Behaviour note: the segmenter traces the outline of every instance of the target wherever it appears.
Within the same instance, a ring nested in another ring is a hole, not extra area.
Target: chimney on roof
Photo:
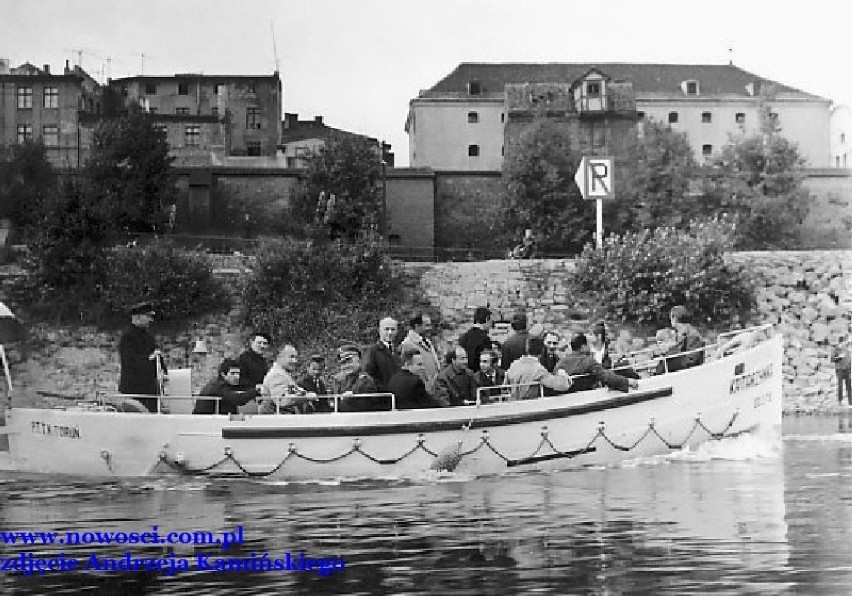
[[[298,120],[298,113],[284,113],[284,128],[287,129],[293,128]]]
[[[70,61],[67,59],[66,58],[64,70],[64,74],[66,75],[70,74]]]
[[[323,123],[323,117],[321,116],[315,116],[314,120],[315,122],[316,123],[322,125]]]
[[[43,70],[45,74],[50,74],[50,65],[48,64],[44,64],[43,66]]]

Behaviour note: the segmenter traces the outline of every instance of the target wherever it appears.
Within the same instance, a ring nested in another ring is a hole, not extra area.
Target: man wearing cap
[[[513,362],[525,354],[527,340],[530,336],[527,330],[527,314],[519,310],[512,316],[511,325],[513,332],[506,340],[501,347],[501,368],[508,371]]]
[[[339,411],[367,411],[381,409],[389,409],[389,404],[385,403],[383,408],[377,398],[363,397],[349,397],[353,395],[378,393],[374,379],[369,375],[361,370],[360,350],[354,345],[348,344],[338,348],[338,358],[341,370],[332,377],[331,386],[332,394],[341,396],[338,408]]]
[[[160,350],[156,348],[155,339],[148,329],[153,320],[155,313],[150,303],[144,302],[130,307],[131,325],[123,334],[119,343],[119,350],[121,369],[119,385],[119,391],[124,394],[156,396],[160,394],[160,385],[158,377],[158,361],[161,374],[165,375],[166,371]],[[150,412],[157,412],[157,398],[137,398]]]
[[[423,366],[420,374],[428,391],[432,391],[439,368],[438,357],[433,344],[429,338],[433,329],[431,317],[428,313],[418,313],[409,320],[409,332],[400,344],[400,354],[407,349],[415,349],[421,353]]]
[[[491,311],[485,307],[477,307],[474,312],[473,326],[462,335],[457,343],[467,351],[469,361],[468,368],[475,373],[480,370],[480,356],[482,352],[491,348],[491,341],[488,332],[491,327]]]
[[[377,388],[381,392],[386,390],[387,384],[395,372],[400,368],[394,351],[393,344],[398,328],[398,324],[396,320],[390,317],[385,317],[379,321],[379,340],[367,348],[362,363],[362,370],[371,376],[375,380]]]

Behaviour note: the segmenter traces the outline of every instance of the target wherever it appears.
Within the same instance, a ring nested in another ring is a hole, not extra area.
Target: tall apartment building
[[[212,152],[228,156],[276,156],[280,133],[282,106],[282,86],[279,74],[275,72],[271,75],[219,75],[179,74],[172,76],[140,76],[111,80],[108,85],[112,91],[118,93],[125,104],[138,104],[151,114],[158,126],[163,128],[178,165],[208,159]]]
[[[70,67],[67,61],[62,73],[52,73],[49,64],[40,69],[28,62],[16,68],[11,68],[8,59],[0,58],[0,144],[8,145],[41,139],[47,151],[47,157],[56,167],[65,168],[77,167],[84,162],[90,145],[95,122],[102,111],[102,87],[79,66]]]
[[[574,88],[588,73],[598,70],[615,84],[630,83],[635,97],[635,107],[640,129],[645,119],[654,119],[686,133],[698,159],[712,157],[734,136],[758,132],[761,102],[767,101],[785,136],[798,144],[801,153],[811,167],[827,167],[831,163],[829,123],[832,101],[764,78],[731,65],[636,64],[622,63],[580,64],[575,63],[551,64],[514,63],[506,64],[462,63],[434,86],[410,101],[405,129],[409,136],[409,158],[411,167],[426,167],[446,171],[498,171],[502,169],[510,107],[510,87],[529,85],[561,85]]]

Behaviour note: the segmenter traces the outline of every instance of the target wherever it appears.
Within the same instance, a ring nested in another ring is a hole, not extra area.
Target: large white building
[[[831,155],[832,161],[831,165],[838,168],[852,168],[852,109],[844,105],[838,105],[832,110],[831,117]]]
[[[733,137],[759,131],[759,110],[762,101],[766,101],[777,118],[783,135],[796,143],[810,167],[827,167],[833,164],[830,135],[831,101],[764,78],[731,65],[713,65],[598,63],[503,64],[463,63],[438,83],[411,100],[405,128],[409,136],[409,162],[412,167],[426,167],[446,171],[498,171],[502,169],[506,118],[506,86],[529,83],[571,84],[596,67],[614,79],[632,83],[639,118],[660,121],[686,133],[698,158],[713,156]]]

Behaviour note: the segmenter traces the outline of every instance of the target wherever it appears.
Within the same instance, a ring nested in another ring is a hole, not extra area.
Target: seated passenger
[[[220,364],[216,378],[208,382],[201,390],[200,396],[211,396],[220,398],[218,412],[220,414],[238,414],[238,407],[248,404],[257,398],[260,394],[259,386],[252,389],[239,390],[240,380],[240,365],[238,361],[228,358]],[[216,400],[196,399],[193,414],[216,414]]]
[[[570,391],[582,391],[592,389],[600,383],[610,388],[625,391],[638,388],[638,381],[626,377],[604,368],[591,353],[591,349],[585,334],[576,334],[571,341],[572,353],[563,358],[556,366],[557,371],[563,371],[573,377],[573,385]]]
[[[531,399],[539,397],[543,388],[549,388],[559,392],[567,392],[572,385],[572,380],[563,372],[552,374],[542,365],[539,359],[544,350],[544,344],[542,339],[534,337],[529,337],[526,343],[525,354],[513,362],[506,373],[506,382],[512,386],[511,400]]]
[[[474,374],[467,366],[468,362],[467,352],[462,346],[457,346],[446,355],[446,366],[439,372],[435,382],[434,399],[442,406],[458,406],[463,405],[467,402],[475,402],[477,385]]]
[[[274,363],[264,378],[262,389],[264,394],[267,398],[261,406],[261,413],[274,413],[277,407],[279,413],[302,413],[306,400],[300,398],[316,394],[310,394],[296,383],[292,376],[298,366],[298,352],[292,344],[285,344],[279,352]]]
[[[672,308],[670,315],[671,324],[676,334],[675,343],[666,353],[676,355],[665,359],[665,365],[662,360],[658,365],[657,372],[673,372],[704,364],[704,350],[698,349],[703,347],[705,343],[698,331],[690,323],[689,314],[685,307],[679,305]]]
[[[430,396],[426,390],[422,376],[423,362],[421,352],[415,347],[410,347],[403,350],[402,355],[402,368],[393,374],[388,383],[387,390],[395,395],[396,409],[415,409],[441,407],[439,403]]]
[[[328,387],[324,379],[322,374],[325,368],[325,358],[321,355],[316,354],[311,356],[308,362],[306,374],[297,380],[297,385],[310,393],[314,393],[318,396],[327,396],[329,393]],[[325,397],[312,402],[312,411],[319,413],[333,412],[333,401]]]
[[[494,397],[506,394],[506,375],[505,371],[497,366],[498,358],[497,352],[493,350],[485,350],[480,354],[479,371],[475,373],[474,378],[479,388],[478,391],[481,403],[488,403]]]
[[[360,394],[371,394],[379,392],[376,383],[372,376],[361,370],[361,352],[356,345],[347,344],[338,349],[339,371],[332,377],[331,386],[332,394],[339,396],[338,412],[347,412],[383,410],[390,409],[389,399],[385,398],[364,396]]]

